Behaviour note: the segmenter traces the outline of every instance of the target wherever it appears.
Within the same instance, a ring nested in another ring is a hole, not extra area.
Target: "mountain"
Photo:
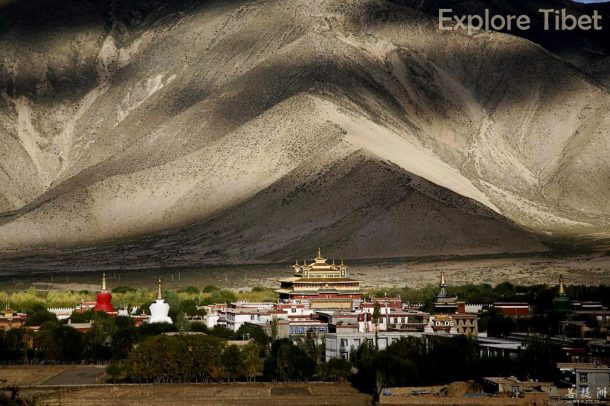
[[[550,50],[529,39],[503,33],[440,32],[432,10],[437,3],[365,0],[347,2],[336,0],[297,2],[273,1],[144,2],[40,1],[3,3],[0,19],[0,253],[7,268],[39,263],[143,266],[275,261],[297,258],[321,244],[330,255],[360,258],[543,251],[556,241],[581,237],[607,239],[610,229],[609,96],[605,69],[592,69],[591,58],[608,58],[596,38],[568,41],[565,49]]]

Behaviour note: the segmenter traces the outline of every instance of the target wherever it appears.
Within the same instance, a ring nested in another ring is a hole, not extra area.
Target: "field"
[[[370,396],[360,393],[347,384],[312,383],[294,384],[252,383],[218,384],[190,384],[138,385],[134,384],[122,385],[100,384],[104,377],[104,367],[92,366],[21,366],[0,368],[0,376],[7,381],[0,383],[0,387],[20,386],[19,396],[24,399],[35,399],[38,405],[97,405],[101,403],[107,403],[115,405],[141,405],[146,404],[171,405],[188,405],[195,404],[216,405],[265,406],[284,405],[298,401],[299,405],[370,405],[372,401]]]
[[[507,281],[517,284],[529,285],[546,283],[551,285],[556,283],[560,274],[564,275],[567,284],[582,284],[587,285],[610,284],[610,256],[599,254],[595,255],[564,256],[478,257],[454,258],[417,258],[404,260],[348,261],[350,275],[362,281],[363,288],[405,287],[420,288],[429,284],[436,284],[441,271],[445,272],[449,285],[488,283],[493,285]],[[175,289],[191,285],[201,288],[209,284],[244,292],[255,286],[276,288],[278,278],[289,276],[291,271],[290,264],[274,264],[222,266],[211,266],[198,268],[131,270],[107,270],[109,287],[125,286],[155,288],[157,277],[162,276],[165,288]],[[88,290],[93,292],[99,290],[100,272],[81,271],[71,272],[0,274],[0,290],[7,291],[23,290],[33,286],[41,290]]]

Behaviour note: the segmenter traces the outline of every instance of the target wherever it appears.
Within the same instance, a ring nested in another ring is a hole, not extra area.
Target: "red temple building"
[[[107,289],[105,272],[102,279],[102,287],[101,291],[97,293],[96,301],[95,308],[94,306],[95,311],[100,311],[108,313],[117,313],[111,302],[112,301],[112,297],[111,293]]]
[[[360,289],[361,282],[347,277],[348,266],[342,261],[340,265],[335,265],[334,260],[330,265],[324,257],[323,258],[319,249],[318,254],[313,263],[307,264],[306,260],[301,266],[297,261],[293,267],[293,277],[280,280],[280,288],[276,290],[281,300],[308,301],[312,309],[352,309],[355,300],[361,300],[363,293]]]

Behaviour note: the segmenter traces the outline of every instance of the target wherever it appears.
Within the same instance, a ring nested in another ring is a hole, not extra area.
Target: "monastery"
[[[301,266],[297,260],[293,267],[293,277],[280,279],[280,288],[274,291],[279,294],[280,300],[295,301],[307,300],[311,309],[352,309],[355,300],[362,301],[363,292],[360,288],[360,281],[348,277],[348,266],[341,261],[341,265],[335,265],[334,259],[330,265],[322,255],[318,248],[318,255],[311,264],[305,261]]]

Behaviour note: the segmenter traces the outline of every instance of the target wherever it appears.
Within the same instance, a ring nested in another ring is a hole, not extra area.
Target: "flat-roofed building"
[[[351,351],[359,348],[362,344],[367,343],[374,345],[377,338],[378,349],[383,350],[393,343],[398,341],[402,337],[412,336],[421,337],[423,333],[413,332],[404,332],[390,331],[378,332],[376,338],[376,334],[372,332],[359,332],[348,329],[338,329],[337,332],[327,334],[325,338],[325,361],[335,358],[340,358],[349,359]]]
[[[558,363],[557,368],[561,371],[562,381],[572,385],[574,396],[579,399],[605,400],[609,399],[607,391],[610,386],[610,367],[601,364],[593,363]]]

